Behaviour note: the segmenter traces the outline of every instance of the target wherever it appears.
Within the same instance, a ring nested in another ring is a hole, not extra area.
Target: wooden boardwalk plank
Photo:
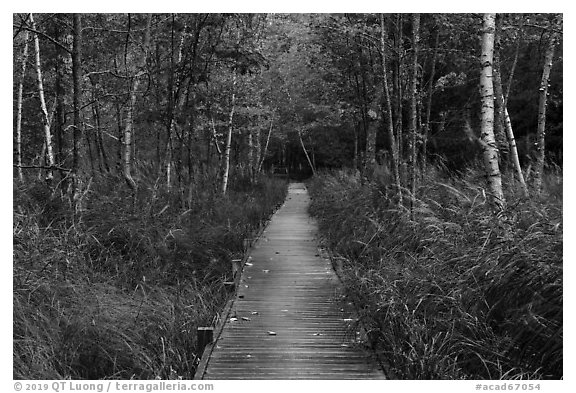
[[[271,219],[269,224],[253,247],[242,272],[236,297],[221,332],[213,345],[210,355],[197,378],[208,379],[385,379],[384,374],[378,364],[358,342],[359,328],[352,305],[344,298],[341,284],[328,261],[318,254],[317,225],[307,212],[310,200],[307,191],[302,183],[291,183],[286,201]]]

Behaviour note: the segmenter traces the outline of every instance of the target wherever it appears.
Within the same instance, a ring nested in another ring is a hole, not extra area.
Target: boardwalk
[[[198,369],[196,378],[211,379],[383,379],[384,375],[378,366],[356,341],[358,325],[355,321],[352,306],[343,298],[341,285],[329,262],[318,254],[316,235],[317,227],[306,211],[310,202],[308,193],[302,183],[292,183],[285,203],[273,217],[270,223],[253,249],[243,271],[238,292],[221,334],[217,337],[208,361]]]

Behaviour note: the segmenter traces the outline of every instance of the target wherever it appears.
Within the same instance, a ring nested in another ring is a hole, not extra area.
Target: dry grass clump
[[[391,189],[383,181],[363,184],[354,173],[338,172],[318,177],[311,184],[313,198],[312,211],[318,218],[328,246],[343,267],[346,284],[362,311],[363,318],[370,331],[371,343],[399,378],[415,379],[476,378],[546,378],[557,379],[562,377],[562,317],[562,209],[561,174],[553,173],[547,177],[547,187],[542,197],[523,200],[508,194],[509,206],[502,220],[498,220],[490,213],[478,170],[471,170],[459,177],[442,177],[440,168],[432,168],[419,187],[413,221],[403,208],[399,209],[393,204]]]
[[[183,202],[181,194],[164,190],[143,178],[136,196],[130,194],[119,178],[108,177],[94,181],[85,195],[86,211],[74,213],[67,198],[52,192],[42,184],[14,185],[13,342],[14,377],[19,379],[192,378],[197,364],[196,327],[212,324],[228,297],[222,283],[231,275],[230,258],[243,254],[243,240],[261,225],[284,198],[286,190],[285,182],[261,177],[253,187],[237,190],[232,186],[227,197],[220,197],[215,187],[202,186],[203,179],[197,179],[191,198]]]

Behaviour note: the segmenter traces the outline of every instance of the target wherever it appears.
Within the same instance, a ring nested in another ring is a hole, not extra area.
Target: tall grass
[[[243,240],[261,225],[285,197],[286,183],[261,176],[253,186],[245,179],[233,179],[226,197],[220,196],[210,177],[199,175],[186,193],[167,190],[143,174],[136,196],[131,195],[121,179],[111,176],[94,180],[84,194],[85,211],[75,213],[67,198],[51,191],[42,184],[14,185],[13,342],[14,378],[35,379],[163,378],[193,378],[199,355],[196,349],[196,327],[212,324],[228,297],[222,283],[231,275],[230,259],[241,256],[244,251]]]
[[[311,183],[312,202],[311,211],[318,219],[327,246],[342,269],[347,288],[361,310],[362,317],[369,331],[370,343],[389,366],[395,377],[406,379],[439,379],[562,378],[563,338],[562,241],[562,178],[559,172],[547,174],[544,196],[522,201],[515,191],[507,193],[509,205],[502,220],[495,219],[487,205],[482,176],[478,170],[471,169],[457,177],[444,176],[441,168],[431,168],[419,186],[414,219],[392,201],[393,193],[384,176],[371,183],[363,183],[357,174],[341,171],[318,176]],[[506,178],[505,189],[514,190],[513,178]]]

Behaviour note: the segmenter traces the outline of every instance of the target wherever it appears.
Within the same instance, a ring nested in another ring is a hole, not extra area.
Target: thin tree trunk
[[[380,14],[381,32],[381,48],[382,54],[381,58],[382,62],[382,79],[384,94],[384,104],[385,112],[389,120],[386,122],[388,126],[388,137],[391,151],[393,175],[399,201],[400,205],[402,202],[402,193],[399,172],[399,158],[394,135],[394,130],[392,112],[392,108],[388,85],[388,80],[386,62],[386,44],[385,40],[386,36],[384,14]]]
[[[211,138],[216,148],[216,149],[218,156],[219,164],[222,158],[222,152],[220,146],[218,142],[217,134],[214,120],[213,116],[211,117],[212,131]]]
[[[17,145],[17,152],[18,178],[20,182],[23,182],[24,180],[22,168],[22,152],[21,133],[23,98],[23,87],[25,78],[27,61],[28,57],[28,44],[29,34],[28,30],[24,30],[24,47],[21,65],[21,72],[19,84],[18,88],[17,105],[17,119],[16,123]]]
[[[254,149],[253,130],[249,127],[248,132],[248,165],[250,181],[254,183],[254,172],[255,174],[254,166],[255,168],[254,161],[255,154]]]
[[[133,157],[132,158],[133,140],[133,120],[138,88],[140,80],[140,75],[137,73],[131,77],[130,97],[126,116],[124,132],[124,138],[123,142],[124,146],[123,169],[124,178],[132,191],[135,192],[136,188],[136,183],[132,176],[131,170]],[[147,27],[146,27],[143,46],[144,50],[144,54],[141,60],[140,68],[145,65],[148,52],[148,48],[150,40],[150,34],[152,14],[148,14]],[[128,36],[131,34],[128,31]]]
[[[44,131],[44,136],[46,147],[47,167],[53,168],[55,164],[52,143],[52,137],[50,129],[50,122],[45,99],[40,58],[39,34],[34,34],[35,58],[35,65],[37,77],[37,83],[41,110],[42,114],[41,119]],[[51,182],[53,178],[53,169],[49,169],[47,172],[46,181]],[[33,18],[33,14],[31,12],[30,17],[31,26],[33,30],[36,30],[36,26]]]
[[[225,148],[224,152],[221,185],[221,192],[224,196],[227,190],[229,173],[230,167],[230,154],[232,141],[233,123],[233,118],[235,110],[236,86],[237,80],[236,69],[233,72],[232,94],[231,97],[231,107],[229,116],[228,127],[228,131],[227,135]]]
[[[373,110],[369,110],[368,115],[369,121],[366,136],[366,152],[365,157],[364,170],[367,175],[367,179],[372,179],[375,166],[376,162],[376,140],[378,127],[377,120],[377,114]]]
[[[417,13],[412,15],[412,39],[413,49],[410,94],[410,153],[409,160],[410,174],[409,179],[411,196],[410,201],[410,209],[412,215],[415,203],[416,195],[417,169],[417,135],[418,131],[417,94],[418,70],[418,48],[420,21],[420,14]]]
[[[484,163],[490,196],[490,200],[495,209],[500,213],[505,207],[505,201],[502,186],[501,174],[498,163],[498,150],[496,144],[494,133],[494,94],[492,77],[495,24],[495,14],[494,13],[484,14],[483,19],[481,63],[482,67],[480,77],[480,94],[482,106],[481,113],[481,140],[483,152]]]
[[[311,160],[309,155],[304,144],[300,131],[298,131],[298,135],[301,146],[302,147],[308,162],[314,176],[316,175],[316,171],[312,161]]]
[[[402,28],[403,22],[403,14],[397,14],[397,41],[396,45],[397,57],[397,66],[394,80],[396,91],[396,101],[397,113],[395,125],[397,144],[397,156],[399,161],[403,162],[404,153],[403,144],[403,104],[402,100],[403,94],[401,73],[402,71],[403,38]]]
[[[256,129],[255,142],[255,147],[254,168],[254,173],[255,179],[259,172],[259,165],[261,158],[261,151],[262,153],[261,146],[261,130],[260,126],[262,123],[261,119],[259,117],[258,125]]]
[[[108,160],[104,146],[102,134],[102,129],[100,113],[100,105],[97,99],[97,92],[93,90],[93,95],[94,105],[93,103],[94,116],[96,127],[98,149],[100,153],[102,162],[104,167],[105,171],[109,173],[110,171]],[[96,89],[96,86],[93,87]]]
[[[495,120],[502,122],[501,127],[505,130],[508,147],[509,155],[513,165],[516,176],[521,185],[525,197],[528,197],[528,191],[522,172],[520,164],[515,140],[510,118],[507,109],[505,105],[502,85],[501,78],[499,56],[494,56],[494,67],[493,71],[494,79],[495,103],[497,110],[498,108],[499,115]],[[499,53],[497,49],[495,53]]]
[[[504,105],[504,112],[505,128],[509,145],[510,151],[510,156],[513,163],[517,178],[521,185],[524,197],[528,197],[529,193],[527,185],[523,175],[520,163],[515,139],[511,122],[511,120],[507,109]]]
[[[546,113],[549,79],[552,66],[556,42],[556,38],[554,33],[551,34],[546,50],[539,92],[538,125],[537,132],[537,153],[534,171],[534,187],[537,194],[541,192],[545,158],[545,141]]]
[[[73,28],[74,32],[73,37],[72,65],[73,83],[73,103],[74,121],[73,142],[72,191],[77,210],[82,210],[80,195],[81,184],[80,173],[80,161],[82,133],[80,113],[81,102],[81,83],[82,73],[81,66],[82,56],[81,47],[82,43],[81,28],[81,15],[77,13],[73,15]]]
[[[264,149],[261,156],[261,159],[258,166],[258,173],[260,173],[262,168],[263,163],[266,157],[267,152],[269,144],[270,138],[272,132],[273,126],[273,120],[272,118]]]
[[[510,74],[508,78],[506,90],[504,97],[504,107],[507,107],[508,100],[510,92],[515,71],[517,64],[520,46],[522,41],[523,31],[523,27],[522,24],[519,28],[519,36],[516,45],[514,58],[513,63],[511,67]]]
[[[67,147],[67,142],[65,134],[66,110],[65,98],[66,94],[64,86],[64,82],[67,77],[66,72],[65,55],[63,50],[58,44],[54,44],[54,49],[56,54],[55,59],[55,93],[56,111],[55,113],[56,119],[53,130],[55,139],[55,161],[61,167],[71,167],[68,157],[70,156]],[[68,189],[69,180],[68,173],[64,171],[60,171],[60,183],[62,189]],[[54,25],[54,38],[58,40],[64,38],[59,22]]]
[[[428,98],[426,108],[426,114],[424,136],[423,141],[422,156],[423,172],[426,173],[427,167],[427,143],[430,133],[430,126],[431,112],[434,83],[435,74],[439,42],[440,29],[438,28],[435,38],[435,44],[431,68],[431,71],[428,89]]]

